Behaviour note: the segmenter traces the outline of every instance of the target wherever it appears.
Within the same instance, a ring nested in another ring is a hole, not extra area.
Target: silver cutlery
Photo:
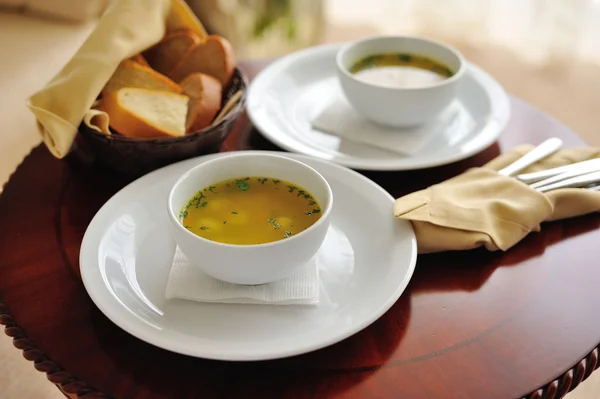
[[[517,175],[516,178],[521,181],[527,184],[535,183],[542,180],[551,178],[568,172],[577,170],[583,173],[600,170],[600,158],[597,158],[563,166],[535,172]]]
[[[546,140],[508,166],[498,171],[499,174],[506,176],[513,176],[522,170],[552,154],[562,147],[563,142],[558,138],[551,138]]]
[[[558,138],[551,138],[546,140],[518,159],[514,162],[497,172],[500,174],[509,177],[514,177],[534,189],[540,192],[545,192],[561,188],[582,188],[596,191],[600,191],[600,159],[594,159],[531,173],[517,175],[518,172],[547,157],[559,150],[564,143]]]
[[[541,187],[561,181],[579,176],[593,172],[600,171],[600,159],[594,159],[593,162],[583,165],[576,166],[573,164],[574,167],[565,170],[567,171],[553,176],[530,184],[530,187],[535,188]]]
[[[556,189],[563,188],[579,188],[584,187],[591,184],[600,182],[600,171],[592,172],[567,179],[553,183],[539,187],[535,188],[538,192],[545,192]],[[596,190],[596,187],[592,188],[592,189]]]

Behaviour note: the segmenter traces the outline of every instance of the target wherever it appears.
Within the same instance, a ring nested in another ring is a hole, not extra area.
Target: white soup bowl
[[[286,277],[311,260],[316,254],[323,242],[329,226],[333,199],[331,188],[325,178],[311,167],[301,162],[277,155],[238,152],[228,154],[193,167],[179,178],[173,186],[168,196],[167,207],[173,236],[178,246],[191,262],[205,273],[217,279],[231,283],[246,285],[256,285],[272,282]],[[183,226],[179,216],[180,212],[194,194],[206,187],[224,180],[247,176],[251,177],[256,176],[285,180],[302,187],[312,194],[321,206],[321,217],[312,225],[305,230],[288,238],[273,242],[253,245],[236,245],[217,242],[199,236],[189,231]]]

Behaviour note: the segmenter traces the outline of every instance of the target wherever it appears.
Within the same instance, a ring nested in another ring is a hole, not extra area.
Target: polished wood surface
[[[597,266],[597,246],[600,241],[600,215],[596,214],[544,225],[541,233],[532,234],[507,253],[491,253],[481,250],[420,256],[413,279],[404,294],[388,312],[365,330],[331,347],[300,356],[275,361],[244,363],[210,361],[175,354],[152,346],[134,338],[110,322],[93,304],[80,281],[78,263],[79,247],[87,225],[101,205],[132,179],[94,167],[86,157],[72,156],[63,161],[56,160],[40,145],[18,167],[0,197],[0,320],[18,348],[71,397],[158,398],[316,397],[415,398],[474,398],[561,397],[597,367],[600,338],[600,270]],[[584,145],[577,136],[550,118],[518,100],[512,100],[512,121],[500,141],[476,156],[451,165],[419,171],[364,173],[396,196],[418,189],[490,160],[500,152],[522,143],[536,144],[553,135],[562,138],[568,146]],[[222,151],[245,149],[277,149],[251,128],[244,115],[223,145]],[[252,77],[264,64],[245,64],[245,69]]]

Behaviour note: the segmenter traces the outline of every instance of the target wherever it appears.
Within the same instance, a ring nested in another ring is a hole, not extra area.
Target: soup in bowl
[[[190,261],[210,276],[230,283],[251,285],[268,283],[287,277],[314,257],[322,244],[329,226],[332,203],[332,194],[330,186],[322,175],[304,163],[274,154],[241,152],[227,154],[194,167],[178,179],[169,193],[167,206],[173,235],[177,244]]]
[[[467,65],[462,55],[455,49],[445,44],[424,38],[401,36],[385,36],[370,38],[350,43],[341,47],[337,54],[336,61],[339,81],[345,97],[356,111],[372,121],[385,125],[396,127],[404,127],[418,125],[431,121],[445,110],[456,96],[460,82],[466,71]]]

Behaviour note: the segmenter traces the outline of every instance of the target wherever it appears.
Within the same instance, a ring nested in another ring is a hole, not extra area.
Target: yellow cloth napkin
[[[183,0],[118,0],[111,3],[86,41],[57,75],[40,91],[32,95],[28,100],[27,105],[36,116],[39,130],[44,142],[52,154],[58,158],[63,158],[69,151],[77,133],[78,126],[84,118],[88,124],[94,116],[106,116],[102,123],[107,121],[107,115],[91,109],[99,94],[122,60],[126,59],[146,49],[160,41],[166,32],[182,28],[193,29],[202,38],[206,36],[204,28]]]
[[[600,211],[600,192],[573,188],[553,190],[542,194],[513,178],[500,175],[496,171],[508,165],[534,147],[526,144],[499,156],[482,167],[469,169],[462,174],[430,187],[397,199],[394,206],[394,217],[411,221],[417,237],[419,253],[426,253],[453,250],[466,250],[484,246],[489,250],[507,250],[533,231],[539,231],[541,222],[562,219]],[[519,173],[528,173],[600,157],[600,149],[587,147],[562,150]]]

